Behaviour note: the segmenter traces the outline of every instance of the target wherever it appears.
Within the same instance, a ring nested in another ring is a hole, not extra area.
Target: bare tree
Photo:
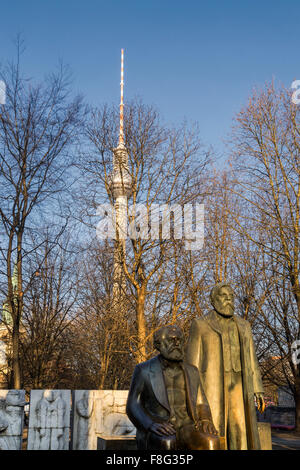
[[[103,246],[96,240],[82,258],[78,287],[79,293],[77,304],[75,321],[71,324],[71,341],[72,353],[71,366],[73,377],[73,388],[90,388],[107,389],[128,388],[134,366],[134,359],[128,348],[133,328],[132,319],[132,309],[121,311],[113,308],[112,296],[113,284],[113,247],[107,242]]]
[[[70,167],[72,159],[69,151],[81,123],[82,101],[80,97],[71,98],[70,93],[70,85],[68,72],[62,65],[58,72],[49,76],[43,83],[39,84],[22,76],[20,65],[20,50],[22,45],[19,40],[17,62],[9,65],[1,71],[1,79],[6,83],[6,104],[1,106],[0,129],[0,204],[1,229],[3,242],[0,249],[2,265],[1,273],[6,285],[3,292],[8,298],[12,320],[12,350],[13,384],[14,388],[20,388],[22,382],[19,357],[19,333],[23,308],[24,281],[23,276],[23,262],[26,254],[34,249],[27,240],[30,230],[38,229],[39,224],[45,222],[44,203],[48,202],[48,209],[55,206],[55,198],[66,186],[66,172]],[[16,260],[18,277],[16,294],[13,292],[12,279],[12,271]]]
[[[158,113],[154,108],[145,105],[138,100],[126,105],[124,133],[125,131],[125,144],[129,154],[129,166],[132,183],[130,206],[143,203],[148,217],[157,204],[175,205],[182,206],[202,198],[205,191],[205,174],[210,158],[210,152],[203,150],[197,127],[189,127],[185,124],[177,129],[169,129],[161,124]],[[174,322],[175,314],[174,306],[179,298],[177,290],[180,284],[170,282],[170,265],[176,262],[174,247],[174,228],[177,222],[173,221],[169,238],[161,233],[155,240],[149,236],[149,226],[139,230],[140,218],[134,213],[128,216],[137,233],[144,231],[144,237],[137,236],[126,243],[127,255],[122,257],[122,264],[129,290],[134,298],[135,308],[135,327],[136,333],[129,346],[138,363],[152,355],[152,340],[154,323],[157,326],[167,319]],[[92,113],[92,119],[87,129],[87,135],[92,147],[91,157],[84,155],[81,165],[88,179],[87,204],[95,210],[98,204],[108,201],[113,202],[109,182],[109,176],[112,170],[112,149],[116,146],[118,114],[117,108],[110,109],[105,105],[103,108]],[[171,297],[173,301],[173,318],[169,316],[170,302],[163,294],[165,285],[176,286]]]
[[[66,235],[61,241],[62,247],[58,242],[55,248],[49,250],[47,238],[43,245],[31,255],[31,259],[27,262],[25,274],[29,271],[28,277],[32,279],[24,295],[22,321],[22,327],[20,341],[21,346],[20,357],[23,371],[23,386],[27,388],[56,388],[65,384],[64,380],[71,380],[66,376],[70,371],[70,360],[68,356],[70,327],[76,313],[75,304],[78,292],[77,269],[74,253],[68,250],[68,241]]]
[[[282,87],[277,91],[272,83],[260,92],[254,92],[247,105],[236,117],[233,144],[236,161],[235,166],[238,172],[239,196],[243,204],[243,215],[235,218],[237,230],[249,239],[262,252],[261,265],[263,273],[261,293],[265,295],[266,301],[261,311],[265,322],[277,348],[277,354],[282,360],[282,367],[289,366],[285,374],[296,402],[296,427],[300,429],[300,367],[292,361],[292,344],[300,335],[299,235],[300,201],[300,109],[292,103],[290,93]]]

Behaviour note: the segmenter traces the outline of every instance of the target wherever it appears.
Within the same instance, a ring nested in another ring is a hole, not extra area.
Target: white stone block
[[[22,444],[22,438],[24,419],[25,391],[23,390],[0,390],[0,450],[21,450]]]
[[[81,390],[73,391],[73,420],[72,449],[77,450],[97,450],[97,437],[100,435],[110,436],[135,435],[136,430],[126,415],[126,403],[128,391],[100,390],[93,390],[87,391]]]
[[[72,410],[73,416],[72,448],[74,450],[92,450],[94,447],[94,442],[95,438],[94,434],[95,418],[97,406],[97,403],[95,399],[95,391],[81,390],[77,390],[73,392],[73,406]]]
[[[69,450],[70,415],[71,395],[70,390],[32,390],[30,396],[30,409],[28,435],[28,450]]]

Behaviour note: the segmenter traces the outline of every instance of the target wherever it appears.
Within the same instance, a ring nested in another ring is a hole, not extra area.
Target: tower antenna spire
[[[124,103],[123,99],[124,83],[124,49],[121,49],[121,78],[120,87],[121,91],[120,110],[120,120],[119,139],[119,145],[124,145]]]
[[[128,198],[131,194],[132,180],[128,167],[128,155],[124,141],[124,117],[123,113],[124,107],[123,95],[124,79],[124,50],[121,48],[121,83],[120,118],[119,139],[117,147],[113,149],[113,170],[109,180],[109,185],[114,201],[115,225],[115,241],[113,279],[113,309],[118,312],[123,312],[126,301],[126,279],[123,264],[123,260],[126,253],[127,223],[127,204]]]

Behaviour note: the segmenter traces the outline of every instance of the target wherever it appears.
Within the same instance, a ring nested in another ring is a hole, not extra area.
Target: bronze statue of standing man
[[[203,386],[211,411],[214,424],[219,434],[223,448],[233,450],[260,449],[260,444],[256,416],[254,397],[256,397],[259,411],[264,410],[263,387],[249,322],[234,314],[234,294],[232,289],[227,283],[220,283],[213,288],[210,295],[213,310],[203,317],[193,320],[188,341],[185,361],[198,367]]]

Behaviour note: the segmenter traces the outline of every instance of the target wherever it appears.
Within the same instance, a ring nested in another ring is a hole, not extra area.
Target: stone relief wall
[[[27,450],[67,450],[71,448],[75,450],[97,450],[97,437],[126,436],[135,436],[136,430],[126,415],[127,390],[78,390],[72,392],[72,405],[71,403],[71,390],[32,390],[30,394],[30,402],[27,446]],[[0,450],[21,450],[24,421],[25,390],[0,390]],[[72,417],[72,424],[71,447],[70,444],[70,425]]]
[[[86,391],[82,390],[73,392],[73,419],[72,448],[76,450],[97,450],[97,436],[116,436],[135,435],[136,430],[126,415],[126,404],[128,391],[112,390],[108,390]]]
[[[71,395],[70,390],[32,390],[30,396],[30,409],[28,435],[28,450],[69,450],[70,415]]]
[[[20,450],[22,446],[22,438],[24,418],[25,391],[21,390],[0,390],[0,450]]]

